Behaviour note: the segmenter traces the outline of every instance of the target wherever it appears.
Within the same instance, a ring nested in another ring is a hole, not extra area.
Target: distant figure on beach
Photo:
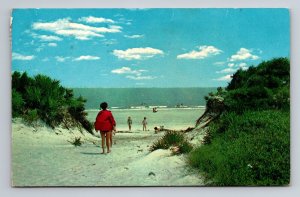
[[[129,116],[127,120],[128,128],[129,126],[129,131],[131,131],[132,120],[130,116]]]
[[[143,128],[143,132],[145,130],[146,132],[147,126],[147,121],[145,116],[142,122]]]
[[[157,112],[157,108],[155,106],[153,109],[153,113],[156,113]]]
[[[102,109],[98,114],[96,118],[94,125],[96,131],[100,131],[102,142],[102,154],[106,153],[105,152],[105,142],[106,140],[107,153],[110,153],[111,151],[110,149],[112,145],[112,131],[116,131],[115,127],[116,125],[116,123],[112,114],[111,111],[107,110],[108,104],[105,102],[104,102],[100,104],[100,108]]]

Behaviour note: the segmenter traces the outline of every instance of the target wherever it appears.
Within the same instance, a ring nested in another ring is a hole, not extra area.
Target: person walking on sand
[[[142,122],[143,127],[143,131],[146,131],[147,127],[147,121],[145,116]]]
[[[112,114],[111,111],[107,110],[108,104],[105,102],[104,102],[100,104],[100,108],[102,109],[98,114],[96,118],[96,120],[94,124],[95,129],[97,132],[100,131],[102,142],[102,154],[106,153],[105,152],[105,143],[106,141],[107,153],[109,153],[112,151],[110,149],[112,145],[112,131],[116,131],[115,127],[116,125],[116,123]]]
[[[129,126],[129,131],[131,131],[132,120],[130,116],[129,116],[127,120],[128,128]]]

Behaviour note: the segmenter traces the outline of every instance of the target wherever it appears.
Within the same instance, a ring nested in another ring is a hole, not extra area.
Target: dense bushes
[[[239,70],[234,74],[231,81],[225,90],[219,88],[218,92],[210,94],[206,99],[208,101],[213,97],[218,96],[224,98],[224,110],[222,115],[211,124],[203,141],[204,145],[191,152],[189,156],[189,163],[194,167],[205,173],[207,178],[213,182],[212,185],[229,185],[233,186],[244,185],[284,185],[289,184],[290,174],[290,113],[289,109],[290,105],[289,89],[290,85],[289,67],[289,60],[286,58],[278,58],[267,62],[263,62],[256,67],[250,67],[247,71]]]
[[[80,97],[76,99],[73,96],[73,91],[65,88],[60,85],[59,81],[51,79],[47,76],[41,75],[37,75],[33,78],[28,76],[26,72],[22,74],[18,72],[14,72],[12,75],[12,113],[13,117],[21,116],[30,123],[31,122],[38,118],[44,121],[45,123],[53,128],[58,125],[62,123],[66,113],[70,113],[72,117],[80,123],[84,128],[90,132],[92,132],[92,128],[91,124],[86,119],[86,115],[87,115],[84,111],[84,103],[87,101]]]
[[[20,116],[18,115],[22,114],[23,109],[24,105],[24,102],[21,94],[14,89],[12,91],[12,116],[15,117]]]
[[[228,111],[233,111],[241,113],[245,110],[260,109],[289,109],[290,103],[289,97],[290,79],[289,70],[290,72],[290,64],[288,58],[278,58],[272,60],[260,63],[257,67],[251,67],[247,70],[239,70],[233,75],[232,79],[226,88],[227,91],[225,95],[225,105]]]
[[[225,114],[217,124],[217,127],[210,128],[211,135],[213,136],[213,140],[209,145],[205,145],[196,149],[190,154],[189,161],[191,165],[207,173],[208,178],[213,180],[214,184],[219,185],[285,185],[289,183],[290,163],[290,154],[289,113],[280,111],[266,111],[258,112],[249,111],[240,116],[234,113]]]

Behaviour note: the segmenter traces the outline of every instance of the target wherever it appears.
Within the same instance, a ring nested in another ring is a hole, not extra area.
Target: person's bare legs
[[[110,131],[110,147],[112,147],[113,141],[112,142],[113,135],[113,131]]]
[[[105,132],[101,132],[103,131],[99,132],[101,133],[102,147],[102,151],[103,150],[101,154],[104,154],[105,152]]]
[[[108,153],[112,152],[110,150],[110,145],[111,135],[111,131],[107,132],[106,133],[106,141],[107,153]]]

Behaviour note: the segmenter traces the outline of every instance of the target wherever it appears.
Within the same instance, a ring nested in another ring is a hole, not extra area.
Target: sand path
[[[203,185],[203,181],[196,171],[189,168],[186,164],[184,155],[172,156],[170,150],[157,150],[150,153],[148,150],[150,145],[162,135],[150,132],[118,133],[114,137],[114,144],[112,148],[112,153],[105,155],[101,154],[100,139],[87,134],[84,136],[78,131],[70,131],[63,129],[55,129],[54,131],[46,127],[39,127],[37,130],[27,126],[20,122],[13,123],[12,144],[12,177],[14,186],[170,186]],[[66,140],[72,140],[76,136],[81,136],[86,141],[81,147],[75,147]]]

